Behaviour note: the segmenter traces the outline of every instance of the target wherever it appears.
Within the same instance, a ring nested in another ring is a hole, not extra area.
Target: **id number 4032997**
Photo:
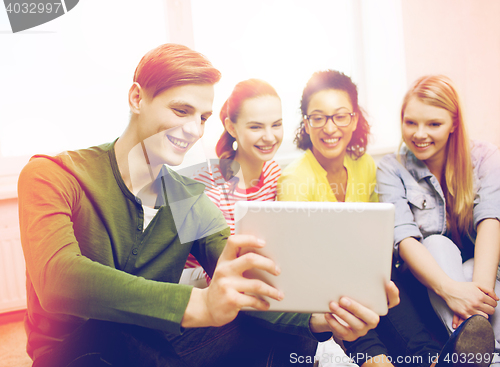
[[[61,2],[57,3],[25,3],[11,2],[7,4],[6,9],[7,13],[24,14],[28,14],[55,13],[64,12]]]

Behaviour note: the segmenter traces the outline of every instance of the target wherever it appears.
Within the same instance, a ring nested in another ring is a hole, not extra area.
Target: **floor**
[[[26,335],[23,322],[24,311],[1,315],[0,316],[0,367],[27,367],[31,366],[32,362],[26,352]]]

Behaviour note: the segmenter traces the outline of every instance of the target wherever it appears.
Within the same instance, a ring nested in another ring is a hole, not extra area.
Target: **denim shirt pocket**
[[[414,217],[414,220],[418,227],[424,238],[432,234],[439,233],[439,228],[440,222],[438,205],[434,196],[419,190],[407,190],[407,196],[410,207]]]

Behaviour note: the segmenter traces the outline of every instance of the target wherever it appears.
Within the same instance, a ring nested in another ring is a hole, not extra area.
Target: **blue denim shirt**
[[[394,204],[396,208],[395,217],[394,244],[396,259],[399,260],[398,251],[399,242],[408,237],[412,237],[421,240],[433,234],[446,234],[446,206],[444,194],[438,181],[423,162],[417,159],[408,148],[404,147],[400,150],[401,158],[401,163],[393,153],[382,158],[377,169],[377,190],[380,202],[389,202]],[[474,242],[477,224],[482,220],[488,218],[495,218],[500,220],[500,151],[496,146],[490,143],[478,141],[471,141],[471,154],[473,167],[475,195],[473,214],[474,232],[470,238]]]

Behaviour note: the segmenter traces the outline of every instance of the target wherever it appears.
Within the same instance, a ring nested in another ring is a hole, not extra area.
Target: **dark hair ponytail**
[[[242,106],[244,102],[248,99],[264,96],[272,96],[279,97],[276,91],[271,85],[264,81],[259,79],[248,79],[237,84],[221,109],[220,114],[220,118],[224,126],[227,117],[234,123],[236,122]],[[220,161],[220,170],[225,180],[228,181],[235,175],[233,164],[236,152],[233,148],[233,144],[236,139],[230,135],[226,128],[217,143],[216,148],[216,153]]]

